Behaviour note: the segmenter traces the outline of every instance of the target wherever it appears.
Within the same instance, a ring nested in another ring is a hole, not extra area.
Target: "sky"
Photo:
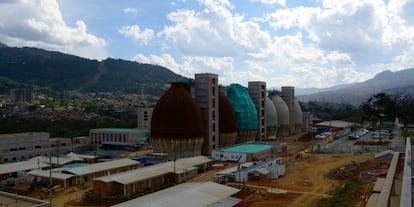
[[[128,0],[0,0],[0,41],[12,47],[35,47],[72,54],[87,58],[102,60],[109,57],[161,65],[183,76],[193,78],[195,73],[214,73],[219,75],[219,83],[223,85],[237,83],[247,86],[248,81],[265,81],[268,88],[277,88],[281,86],[293,86],[302,88],[323,87],[364,81],[385,70],[396,71],[414,67],[414,1],[410,0],[257,0]]]

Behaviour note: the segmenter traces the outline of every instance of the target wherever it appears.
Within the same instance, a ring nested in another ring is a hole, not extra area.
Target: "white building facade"
[[[285,166],[282,162],[282,158],[280,157],[275,156],[275,157],[268,158],[254,163],[248,167],[242,167],[235,172],[235,180],[238,182],[248,182],[249,180],[250,179],[265,176],[271,179],[277,179],[285,174]]]

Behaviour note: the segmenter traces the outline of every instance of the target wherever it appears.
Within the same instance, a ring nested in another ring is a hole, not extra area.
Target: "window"
[[[147,121],[148,119],[148,112],[146,111],[144,111],[144,121]]]
[[[36,144],[35,149],[40,149],[42,147],[38,145],[37,146]]]
[[[16,151],[18,149],[16,148],[10,148],[10,151]]]

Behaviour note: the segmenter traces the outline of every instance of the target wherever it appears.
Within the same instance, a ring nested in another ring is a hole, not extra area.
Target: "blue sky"
[[[329,0],[240,0],[236,1],[222,0],[201,0],[197,1],[181,0],[171,1],[161,0],[0,0],[0,42],[16,47],[30,46],[59,51],[99,60],[109,57],[162,65],[181,75],[193,78],[195,73],[217,73],[221,84],[239,83],[246,86],[248,81],[266,81],[269,88],[287,85],[299,87],[324,87],[367,80],[383,70],[395,71],[414,67],[414,0],[349,0],[345,1]]]

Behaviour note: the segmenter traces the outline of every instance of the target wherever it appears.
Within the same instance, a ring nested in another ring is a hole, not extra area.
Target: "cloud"
[[[139,53],[135,55],[132,59],[138,62],[145,63],[160,65],[170,69],[174,72],[181,75],[192,78],[195,73],[214,73],[219,75],[221,80],[219,81],[222,83],[230,83],[235,80],[231,77],[233,77],[233,58],[229,57],[215,58],[217,57],[188,56],[184,56],[181,61],[181,63],[177,63],[177,62],[170,54],[152,55],[147,56]]]
[[[158,37],[163,37],[170,42],[185,56],[191,55],[198,56],[209,56],[216,57],[246,55],[247,54],[257,52],[268,45],[271,41],[269,34],[261,30],[259,25],[255,22],[251,21],[245,21],[243,16],[238,14],[234,15],[230,12],[232,5],[226,1],[217,2],[215,1],[203,1],[202,4],[206,7],[203,11],[197,12],[193,10],[179,10],[169,13],[167,17],[174,25],[164,27],[163,31],[158,33]]]
[[[45,0],[21,1],[17,0],[12,2],[4,2],[0,3],[0,40],[11,46],[30,46],[61,51],[85,57],[102,59],[107,57],[106,50],[106,41],[88,32],[85,22],[81,20],[76,21],[76,26],[72,27],[68,26],[63,19],[58,4],[55,0]]]
[[[124,13],[129,14],[135,14],[139,11],[135,8],[129,7],[125,8],[123,10]]]
[[[277,4],[283,6],[287,5],[286,4],[285,0],[249,0],[252,2],[259,2],[264,4],[268,4],[272,5]]]
[[[127,37],[132,37],[132,38],[137,44],[142,45],[147,45],[154,37],[154,31],[150,29],[146,29],[143,31],[141,31],[138,25],[134,25],[130,26],[125,26],[118,30],[120,34],[121,34]]]
[[[410,47],[413,37],[412,33],[413,29],[400,20],[404,10],[397,6],[393,9],[382,1],[375,0],[359,1],[342,1],[324,0],[321,8],[309,7],[302,7],[283,9],[264,15],[270,26],[276,29],[289,29],[287,30],[300,29],[306,31],[309,40],[328,53],[337,51],[348,55],[352,61],[359,65],[366,65],[392,62],[394,58]],[[398,9],[402,11],[395,11]]]

